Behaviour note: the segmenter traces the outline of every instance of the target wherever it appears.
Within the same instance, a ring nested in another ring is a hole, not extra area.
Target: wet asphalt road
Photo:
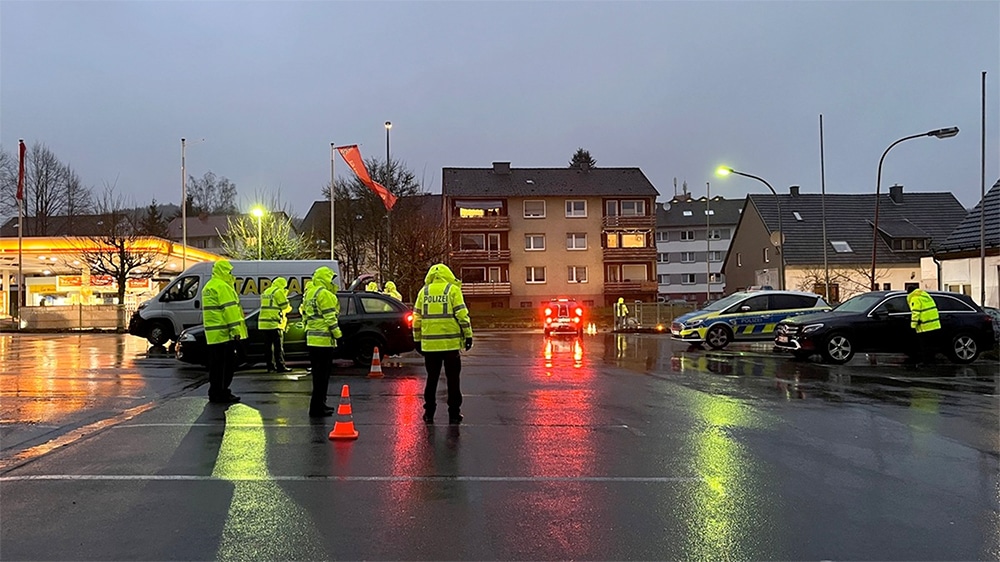
[[[358,441],[330,442],[333,419],[310,420],[306,415],[310,381],[302,369],[288,377],[251,370],[238,375],[233,387],[244,403],[226,408],[207,404],[204,372],[178,363],[130,335],[0,335],[0,560],[552,559],[993,560],[1000,558],[1000,419],[998,363],[985,360],[963,367],[942,362],[923,372],[907,371],[896,356],[860,356],[844,367],[797,362],[757,344],[722,352],[691,350],[660,335],[600,334],[577,340],[547,340],[537,333],[480,334],[463,361],[464,424],[448,427],[443,404],[434,427],[421,423],[422,366],[417,355],[385,360],[383,379],[367,378],[367,368],[340,366],[330,388],[332,405],[343,383],[349,385]]]

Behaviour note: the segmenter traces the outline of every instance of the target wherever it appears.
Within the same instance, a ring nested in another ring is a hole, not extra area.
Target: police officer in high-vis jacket
[[[258,328],[264,337],[267,372],[277,372],[281,373],[291,371],[285,364],[283,346],[284,333],[287,325],[286,315],[292,309],[287,297],[287,281],[282,277],[276,277],[272,283],[261,295],[261,307],[258,322]]]
[[[447,266],[439,263],[432,266],[425,277],[425,285],[418,293],[414,307],[413,336],[417,351],[424,356],[427,378],[424,394],[424,411],[423,420],[427,423],[433,423],[436,406],[436,392],[442,366],[447,380],[449,420],[450,424],[460,424],[463,418],[461,414],[462,396],[460,386],[461,361],[460,349],[470,350],[473,343],[473,335],[469,313],[464,301],[459,282]]]
[[[911,327],[916,333],[914,344],[911,350],[911,361],[917,365],[928,362],[934,356],[936,349],[935,332],[941,329],[941,325],[937,305],[929,293],[923,289],[917,288],[907,294],[907,303],[911,313]]]
[[[309,352],[313,381],[309,412],[312,417],[331,416],[335,410],[325,405],[329,380],[332,373],[332,363],[338,339],[343,336],[338,324],[339,304],[336,294],[338,288],[334,281],[336,274],[330,267],[322,266],[314,272],[311,286],[304,296],[301,310],[305,324],[307,348]]]
[[[241,400],[229,390],[237,364],[237,345],[248,336],[242,308],[234,286],[233,266],[228,260],[218,260],[213,267],[212,276],[203,289],[203,319],[208,353],[209,385],[208,393],[210,402],[217,403],[235,403]]]

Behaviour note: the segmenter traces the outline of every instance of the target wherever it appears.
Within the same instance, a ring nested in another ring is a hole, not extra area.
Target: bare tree
[[[398,205],[398,213],[392,218],[401,226],[393,232],[391,250],[394,255],[403,257],[392,262],[392,270],[386,280],[393,280],[396,284],[397,288],[407,302],[412,302],[423,285],[426,273],[431,265],[447,261],[449,249],[448,237],[444,224],[426,220],[421,214],[419,206],[402,203]]]
[[[72,232],[76,217],[89,214],[93,212],[93,199],[91,190],[83,185],[77,173],[69,166],[69,165],[65,165],[63,172],[64,181],[63,186],[64,213],[67,218],[67,226],[68,232]]]
[[[117,284],[118,308],[117,328],[122,332],[126,327],[125,296],[128,280],[132,278],[144,279],[152,277],[162,268],[162,262],[156,249],[141,243],[142,234],[137,224],[134,211],[126,206],[124,197],[115,193],[113,186],[106,186],[104,193],[96,205],[96,213],[98,217],[99,234],[86,237],[78,246],[80,262],[88,266],[92,274],[110,276]]]
[[[209,170],[200,180],[190,175],[187,183],[188,214],[204,213],[209,214],[234,214],[238,212],[236,204],[237,192],[236,185],[224,176],[218,177]]]
[[[18,163],[15,155],[0,148],[0,216],[6,217],[17,216],[16,188],[18,169]]]
[[[68,215],[72,224],[72,218],[92,211],[92,196],[90,188],[83,185],[79,177],[70,166],[61,162],[46,145],[35,142],[27,152],[25,158],[24,198],[25,216],[34,217],[33,221],[25,221],[24,234],[38,236],[51,235],[52,224],[50,219],[55,216]],[[19,164],[16,153],[0,152],[0,215],[13,216],[17,214],[16,188]]]

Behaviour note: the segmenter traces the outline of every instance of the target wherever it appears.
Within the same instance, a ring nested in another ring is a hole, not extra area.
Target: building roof
[[[220,232],[225,234],[229,229],[228,220],[231,215],[196,215],[187,215],[187,236],[189,239],[194,238],[218,236]],[[181,217],[175,217],[168,223],[168,233],[171,239],[180,240],[183,236],[183,225]]]
[[[451,197],[505,197],[622,196],[657,197],[658,192],[639,168],[591,168],[586,170],[578,168],[511,168],[508,163],[495,163],[493,168],[443,168],[442,194]]]
[[[400,197],[392,210],[397,213],[404,211],[415,210],[423,220],[439,225],[443,217],[441,195],[431,194],[421,194],[419,195]],[[324,239],[329,234],[330,224],[330,207],[329,200],[320,200],[313,203],[301,224],[301,233],[311,233],[316,237]]]
[[[952,193],[907,193],[904,197],[900,186],[897,200],[889,195],[880,195],[879,230],[897,236],[908,237],[931,236],[931,248],[939,247],[966,215],[966,210]],[[875,194],[827,194],[825,198],[826,216],[826,239],[831,242],[844,241],[850,246],[851,252],[837,252],[832,245],[827,246],[828,263],[843,264],[871,261]],[[823,260],[823,194],[779,194],[781,209],[781,227],[784,231],[784,251],[786,264],[815,264]],[[748,209],[752,206],[761,216],[769,232],[778,231],[777,201],[775,195],[751,194],[747,196]],[[881,263],[911,263],[920,256],[920,252],[893,252],[880,235],[877,250],[877,261]]]
[[[104,222],[108,215],[98,215],[51,216],[42,218],[32,216],[24,217],[24,237],[35,236],[98,236],[107,232]],[[13,217],[0,226],[0,237],[18,237],[18,217]]]
[[[696,199],[682,199],[676,198],[658,207],[657,212],[657,228],[665,228],[695,226],[705,227],[706,223],[706,211],[711,209],[710,225],[737,225],[746,199],[725,199],[720,196],[714,197],[710,202],[706,202],[706,196]],[[685,216],[685,211],[690,211],[689,215]]]
[[[955,252],[980,248],[980,222],[984,205],[986,210],[985,217],[985,241],[987,249],[1000,247],[1000,179],[986,194],[984,199],[974,208],[966,216],[950,234],[938,250],[942,252]]]

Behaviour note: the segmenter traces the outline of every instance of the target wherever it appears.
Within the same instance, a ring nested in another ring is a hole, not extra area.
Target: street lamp
[[[181,169],[182,173],[182,198],[181,202],[182,214],[182,270],[186,270],[187,225],[186,220],[187,216],[186,209],[187,196],[186,183],[187,174],[186,173],[186,139],[181,137],[181,145],[182,153],[181,155],[182,165]],[[203,138],[190,144],[191,145],[206,141]]]
[[[777,208],[778,216],[778,232],[776,243],[773,236],[771,241],[778,248],[779,254],[779,289],[784,291],[785,285],[785,278],[783,248],[784,237],[782,225],[782,215],[779,197],[773,187],[765,180],[757,176],[737,171],[727,166],[719,166],[716,171],[717,175],[722,176],[733,174],[757,180],[766,185],[774,196]]]
[[[873,244],[871,262],[871,290],[878,290],[878,285],[876,279],[876,259],[878,236],[878,225],[880,193],[881,173],[884,160],[889,150],[898,144],[904,141],[922,137],[932,136],[941,139],[955,137],[959,132],[959,127],[950,127],[948,128],[936,129],[923,133],[904,137],[897,140],[888,146],[881,156],[878,167],[875,206],[873,226]]]
[[[384,124],[386,132],[386,159],[387,167],[389,162],[390,156],[390,131],[392,127],[392,123],[390,121],[386,121]]]
[[[262,219],[265,213],[264,209],[260,206],[256,206],[251,209],[251,215],[257,218],[258,232],[257,240],[258,252],[258,261],[262,260]]]
[[[386,188],[392,191],[390,156],[390,131],[393,125],[389,120],[384,123],[386,134],[386,175],[385,180],[387,184]],[[384,245],[386,252],[385,265],[387,272],[389,268],[389,254],[388,250],[390,246],[389,239],[391,236],[391,229],[390,214],[387,210],[386,217],[386,241]]]

